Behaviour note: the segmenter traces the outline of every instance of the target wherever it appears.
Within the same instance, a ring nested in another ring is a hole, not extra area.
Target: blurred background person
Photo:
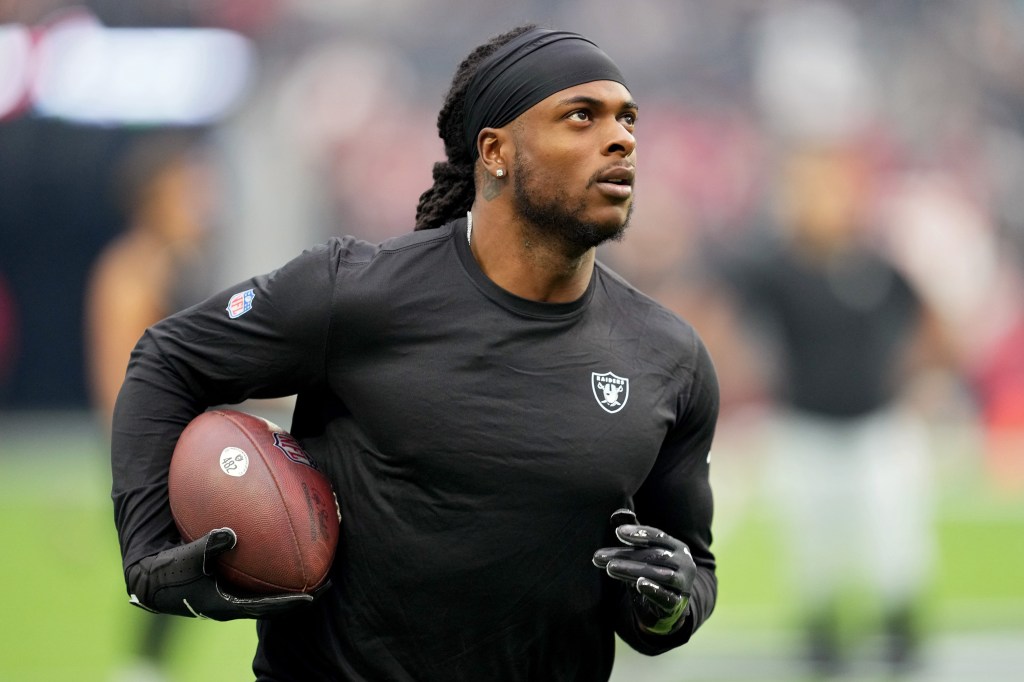
[[[161,131],[142,135],[126,152],[115,173],[113,191],[125,218],[125,229],[102,250],[91,273],[86,296],[86,325],[87,361],[92,397],[103,421],[107,425],[128,363],[130,351],[148,326],[212,293],[210,228],[213,220],[214,176],[197,133]]]
[[[114,175],[115,202],[124,213],[124,229],[100,254],[89,278],[85,306],[85,339],[88,376],[93,402],[104,433],[109,434],[113,406],[125,374],[131,350],[149,325],[212,294],[211,278],[213,245],[209,237],[214,215],[216,193],[213,173],[199,133],[180,131],[157,131],[142,134],[125,152]],[[132,635],[137,637],[133,660],[115,673],[114,680],[143,682],[163,680],[169,649],[173,641],[173,631],[184,622],[169,616],[141,613],[135,609],[124,609],[125,619],[130,619]]]
[[[843,608],[863,587],[872,598],[871,615],[880,617],[887,664],[897,673],[910,671],[918,661],[920,639],[919,609],[928,586],[933,556],[932,471],[925,423],[908,400],[915,374],[946,363],[950,356],[939,324],[919,293],[876,245],[869,223],[872,173],[866,160],[868,146],[857,140],[807,140],[794,142],[784,150],[776,178],[777,207],[771,225],[742,242],[722,263],[720,280],[734,293],[745,329],[736,333],[751,340],[774,411],[773,442],[766,471],[781,515],[783,537],[790,560],[787,572],[797,587],[809,661],[815,674],[826,676],[840,672],[847,657]]]

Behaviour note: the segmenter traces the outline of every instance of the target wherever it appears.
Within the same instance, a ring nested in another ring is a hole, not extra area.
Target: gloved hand
[[[597,567],[605,569],[609,576],[634,586],[633,603],[638,622],[643,630],[657,634],[671,634],[683,624],[696,572],[696,565],[686,544],[653,527],[638,525],[635,513],[627,508],[612,513],[611,520],[617,538],[628,546],[599,549],[593,556],[593,562]]]
[[[275,615],[301,604],[308,604],[314,600],[314,594],[288,594],[247,597],[236,597],[223,592],[212,573],[212,561],[216,556],[233,548],[238,540],[232,528],[219,528],[192,542],[168,549],[141,560],[129,568],[127,578],[132,603],[149,611],[224,621],[243,618],[263,618]]]

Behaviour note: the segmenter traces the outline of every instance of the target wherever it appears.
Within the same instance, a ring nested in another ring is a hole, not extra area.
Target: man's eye
[[[571,113],[568,117],[570,120],[581,121],[590,121],[590,116],[589,112],[579,110]]]
[[[627,113],[620,116],[623,123],[629,126],[634,126],[636,123],[636,115],[631,113]]]

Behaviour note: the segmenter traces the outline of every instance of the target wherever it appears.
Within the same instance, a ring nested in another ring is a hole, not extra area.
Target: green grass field
[[[126,604],[108,494],[109,476],[103,446],[84,428],[62,431],[43,440],[28,434],[39,430],[31,426],[15,428],[0,453],[0,582],[5,588],[0,645],[0,680],[20,682],[63,680],[106,681],[117,666],[127,661],[146,614]],[[940,553],[937,577],[931,588],[928,629],[933,632],[982,632],[1015,633],[1024,639],[1024,501],[1019,497],[993,495],[981,473],[969,468],[957,470],[944,489],[938,522]],[[729,528],[716,539],[721,589],[716,614],[687,650],[695,655],[725,649],[729,656],[742,655],[745,635],[784,631],[792,626],[794,613],[787,607],[791,593],[775,550],[776,531],[762,503],[722,507],[722,521]],[[251,622],[215,623],[181,619],[172,643],[170,679],[180,681],[252,679],[249,666],[256,638]],[[728,483],[729,470],[721,472],[715,485],[724,488]],[[630,679],[629,674],[617,672],[616,679]],[[858,616],[870,617],[869,606]]]

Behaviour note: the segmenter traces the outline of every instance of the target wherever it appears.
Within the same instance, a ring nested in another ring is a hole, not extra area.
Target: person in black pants
[[[719,290],[731,292],[751,333],[732,335],[753,340],[753,349],[764,361],[772,414],[769,481],[777,497],[788,564],[786,574],[792,579],[806,633],[807,658],[816,674],[828,676],[844,670],[853,654],[851,638],[844,633],[843,603],[861,587],[871,596],[879,618],[869,629],[883,635],[886,662],[897,674],[912,672],[921,662],[921,611],[933,560],[932,471],[925,423],[912,401],[915,377],[950,364],[952,353],[935,311],[884,248],[868,222],[871,170],[865,151],[853,140],[794,140],[785,150],[777,179],[778,207],[768,238],[750,240],[741,252],[723,256],[718,268]]]

